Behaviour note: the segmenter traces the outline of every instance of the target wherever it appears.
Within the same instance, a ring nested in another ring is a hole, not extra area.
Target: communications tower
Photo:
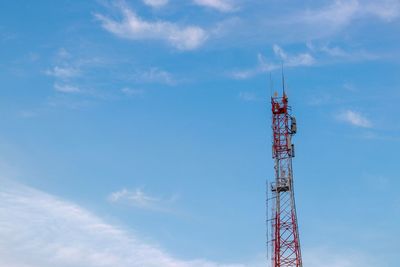
[[[269,189],[273,195],[269,198],[267,197],[268,202],[272,202],[272,212],[268,218],[271,233],[269,237],[268,243],[271,253],[272,267],[302,267],[302,260],[296,211],[293,181],[293,176],[292,159],[295,155],[294,146],[291,139],[297,130],[296,119],[291,114],[291,108],[288,104],[288,98],[285,92],[285,84],[283,78],[283,91],[281,97],[276,93],[271,97],[272,113],[272,127],[273,133],[272,156],[275,161],[274,169],[275,171],[275,181],[269,184]]]

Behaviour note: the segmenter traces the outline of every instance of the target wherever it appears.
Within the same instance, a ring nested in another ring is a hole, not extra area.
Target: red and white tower
[[[272,111],[272,127],[273,133],[272,156],[275,161],[275,181],[270,184],[270,189],[273,195],[270,199],[272,203],[272,213],[268,219],[271,224],[271,235],[268,243],[271,249],[271,258],[273,267],[302,267],[302,261],[300,245],[294,193],[293,178],[292,159],[294,156],[294,146],[292,143],[292,136],[296,133],[297,129],[296,120],[291,114],[291,108],[288,104],[288,98],[283,88],[283,96],[278,96],[277,92],[271,97]]]

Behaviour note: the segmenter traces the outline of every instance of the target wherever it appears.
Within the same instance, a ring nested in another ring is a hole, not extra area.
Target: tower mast
[[[302,261],[298,227],[294,194],[292,160],[295,154],[294,147],[292,143],[292,136],[296,133],[297,129],[296,121],[294,117],[290,115],[292,109],[288,104],[288,99],[284,87],[281,97],[276,93],[271,97],[272,113],[272,126],[273,134],[272,155],[275,162],[274,168],[275,172],[275,181],[270,184],[270,189],[272,193],[272,208],[271,217],[267,219],[271,222],[271,236],[268,243],[271,249],[271,258],[273,267],[302,267]]]

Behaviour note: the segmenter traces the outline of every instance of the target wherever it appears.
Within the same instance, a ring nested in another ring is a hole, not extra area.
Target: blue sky
[[[397,108],[400,100],[400,0],[301,1],[184,0],[88,1],[17,1],[0,2],[0,116],[0,266],[17,267],[95,267],[99,266],[178,267],[251,267],[266,266],[265,229],[265,181],[273,179],[273,162],[271,158],[270,97],[270,72],[276,89],[280,88],[280,65],[284,63],[290,101],[298,123],[294,169],[300,232],[305,266],[350,267],[397,266],[400,213],[399,179],[400,119]]]

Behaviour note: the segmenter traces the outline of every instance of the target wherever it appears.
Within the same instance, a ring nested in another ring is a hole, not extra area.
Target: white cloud
[[[297,55],[289,55],[279,46],[275,44],[273,46],[273,50],[276,56],[277,55],[281,59],[284,65],[284,66],[289,67],[306,66],[310,66],[315,64],[315,60],[313,56],[311,54],[307,53],[301,53]]]
[[[164,6],[168,4],[169,2],[169,0],[143,0],[143,2],[147,5],[155,8],[159,8]]]
[[[218,10],[222,12],[231,12],[236,10],[237,9],[230,0],[193,0],[195,4],[206,7],[211,8]]]
[[[247,69],[249,70],[244,70],[232,71],[229,75],[235,79],[240,80],[244,80],[253,77],[261,72],[257,69]]]
[[[348,53],[346,52],[341,48],[337,46],[331,47],[330,47],[326,45],[322,47],[321,46],[321,51],[322,51],[333,57],[348,57]]]
[[[280,67],[278,66],[280,65],[272,63],[268,63],[264,57],[264,56],[259,53],[257,56],[258,61],[258,65],[254,68],[242,70],[234,71],[230,73],[230,76],[234,78],[235,79],[242,80],[254,77],[254,76],[274,70]]]
[[[119,37],[134,40],[162,40],[181,50],[193,50],[198,48],[207,40],[208,36],[207,32],[199,26],[182,26],[178,24],[166,21],[155,21],[153,22],[144,20],[138,16],[131,10],[127,7],[119,4],[119,8],[123,15],[122,21],[117,21],[97,13],[95,17],[101,21],[103,28]]]
[[[72,85],[64,84],[55,83],[54,85],[54,89],[59,92],[64,93],[79,93],[82,91],[77,87]]]
[[[71,54],[64,48],[60,48],[57,53],[57,57],[60,59],[67,59],[71,57]]]
[[[325,35],[334,33],[349,25],[354,19],[363,19],[373,17],[387,21],[393,20],[399,17],[400,13],[400,4],[398,0],[386,0],[380,1],[368,0],[364,1],[354,0],[336,0],[331,4],[318,9],[310,10],[300,13],[292,15],[290,18],[286,18],[290,24],[295,25],[297,24],[297,29],[306,27],[310,27],[315,30],[317,30],[320,34]]]
[[[366,15],[366,16],[370,15],[375,16],[386,21],[391,21],[400,17],[400,1],[396,0],[384,0],[378,1],[370,0],[372,1],[367,1],[364,3],[360,3],[361,8],[359,9],[360,15]]]
[[[315,23],[317,27],[324,25],[335,29],[347,25],[350,21],[356,14],[360,7],[359,2],[356,0],[342,1],[344,0],[335,0],[331,5],[323,7],[319,9],[312,10],[308,10],[294,19],[308,24],[313,24]]]
[[[343,84],[343,88],[348,91],[351,92],[357,92],[358,90],[356,86],[354,84],[346,82],[346,83]]]
[[[400,2],[397,0],[384,0],[380,1],[372,0],[334,0],[332,1],[315,1],[305,9],[303,4],[299,5],[291,5],[283,9],[275,10],[271,5],[272,11],[269,13],[265,11],[269,4],[266,1],[264,8],[260,8],[252,16],[245,19],[240,17],[233,23],[228,23],[222,24],[218,32],[224,37],[219,40],[228,41],[236,45],[248,46],[249,42],[253,44],[261,44],[277,42],[280,43],[291,43],[306,42],[312,40],[330,40],[337,35],[348,32],[350,35],[341,36],[348,42],[351,40],[347,37],[354,35],[354,31],[369,30],[368,26],[372,23],[388,23],[400,20]]]
[[[372,125],[371,121],[362,114],[358,112],[351,110],[347,110],[338,114],[337,118],[342,121],[346,122],[352,125],[359,127],[367,128],[371,128],[373,126]]]
[[[175,85],[177,82],[171,73],[168,72],[157,68],[152,68],[146,71],[137,72],[134,76],[134,78],[137,82],[148,83],[158,83],[170,85]]]
[[[167,198],[162,198],[151,196],[143,191],[141,188],[136,188],[138,189],[132,190],[122,189],[122,190],[111,193],[108,198],[108,201],[112,203],[124,203],[142,209],[157,211],[165,211],[165,212],[170,210],[169,206],[175,202],[179,198],[175,195],[171,197]]]
[[[42,192],[23,186],[7,183],[6,185],[2,180],[0,190],[0,266],[15,267],[120,267],[217,267],[244,267],[245,265],[236,264],[228,265],[205,260],[183,260],[173,257],[158,246],[144,242],[134,234],[117,226],[111,225],[92,213],[72,203],[67,202]]]
[[[281,62],[277,63],[278,62],[268,62],[262,54],[258,54],[257,59],[258,57],[258,65],[254,68],[245,70],[235,71],[231,72],[230,74],[233,78],[238,79],[246,79],[281,68],[283,62],[284,67],[291,67],[310,66],[315,65],[316,61],[312,55],[308,53],[302,53],[295,55],[290,55],[285,52],[281,47],[277,45],[273,45],[273,50],[276,56],[280,58]]]
[[[355,62],[369,60],[375,60],[383,57],[363,50],[352,50],[350,51],[341,47],[337,46],[331,46],[327,44],[321,45],[315,45],[311,42],[307,42],[307,46],[310,51],[317,54],[322,58],[326,58],[327,55],[327,61],[338,62]]]
[[[56,66],[52,69],[44,71],[46,75],[52,76],[57,78],[64,79],[75,77],[79,75],[80,73],[80,71],[78,69],[69,67],[62,67]]]

